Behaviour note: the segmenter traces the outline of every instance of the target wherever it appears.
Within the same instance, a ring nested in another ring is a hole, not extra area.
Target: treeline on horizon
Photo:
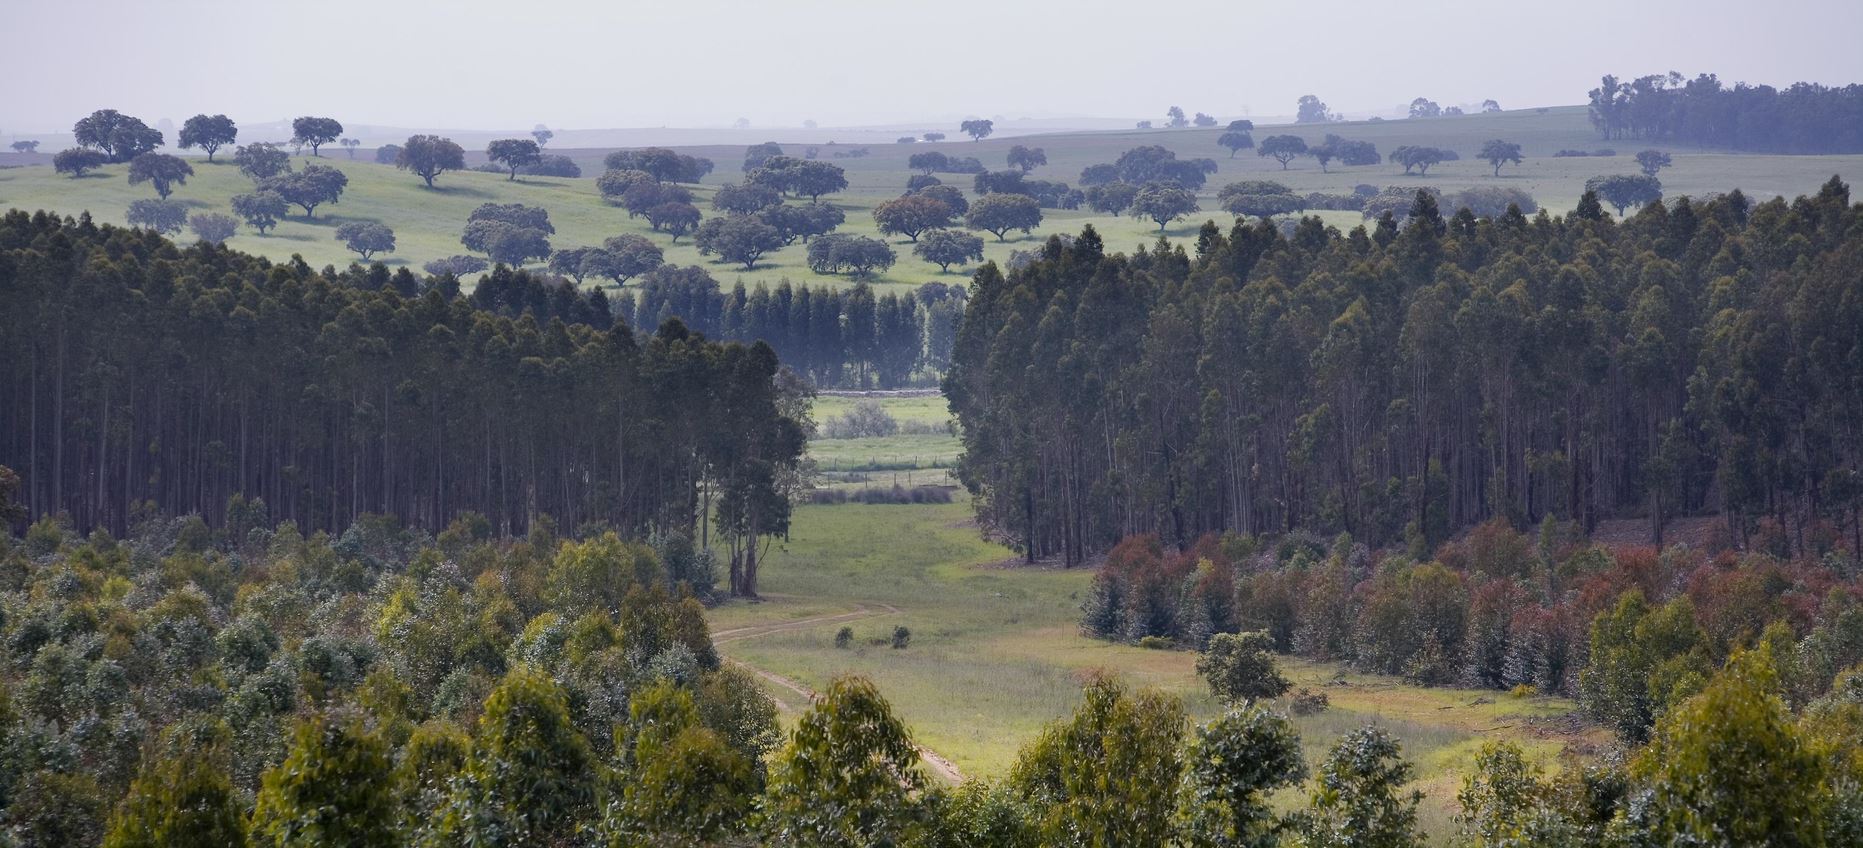
[[[0,221],[0,424],[0,461],[22,477],[20,500],[31,517],[62,513],[79,529],[102,527],[121,535],[145,514],[200,514],[219,525],[232,495],[263,499],[275,514],[309,530],[346,528],[364,514],[383,513],[433,530],[472,510],[501,531],[522,533],[542,514],[569,528],[605,525],[633,538],[655,533],[715,534],[731,545],[734,590],[754,595],[756,537],[784,530],[806,423],[806,386],[792,379],[779,390],[777,357],[767,345],[710,341],[672,320],[651,333],[563,321],[560,316],[513,309],[511,291],[593,314],[589,301],[560,285],[489,289],[486,298],[462,298],[447,284],[415,287],[412,275],[358,268],[328,276],[298,262],[281,264],[203,243],[183,248],[151,232],[13,211]]]
[[[1863,295],[1863,213],[1835,177],[1815,196],[1750,204],[1742,194],[1651,204],[1625,221],[1612,220],[1589,192],[1574,215],[1442,216],[1424,192],[1401,229],[1390,215],[1345,235],[1308,218],[1289,237],[1264,224],[1205,225],[1192,251],[1165,243],[1131,255],[1109,254],[1091,229],[1068,245],[1053,238],[1040,259],[1006,275],[990,264],[976,275],[945,386],[965,439],[958,471],[985,526],[1035,558],[1055,556],[1074,564],[1128,536],[1152,532],[1179,548],[1207,532],[1348,534],[1376,548],[1404,542],[1420,558],[1461,529],[1498,517],[1523,528],[1550,516],[1590,529],[1603,517],[1646,517],[1658,543],[1669,516],[1718,512],[1739,544],[1767,517],[1781,528],[1788,556],[1806,549],[1808,532],[1829,522],[1856,548],[1863,502]]]
[[[1796,154],[1863,153],[1863,83],[1835,87],[1801,81],[1786,88],[1738,83],[1729,87],[1713,74],[1701,74],[1691,80],[1674,71],[1624,81],[1607,74],[1589,94],[1589,118],[1604,140],[1638,138],[1754,152]]]

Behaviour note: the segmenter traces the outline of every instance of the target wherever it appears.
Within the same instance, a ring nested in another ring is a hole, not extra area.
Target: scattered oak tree
[[[1656,177],[1658,172],[1672,164],[1672,156],[1667,152],[1651,149],[1647,149],[1637,153],[1635,158],[1643,174],[1650,177]]]
[[[916,193],[882,203],[874,208],[873,216],[880,232],[887,235],[904,235],[909,241],[916,242],[920,233],[931,229],[949,226],[954,216],[954,211],[947,203],[930,196]]]
[[[1007,164],[1011,167],[1026,173],[1037,167],[1046,165],[1048,161],[1043,148],[1032,148],[1022,145],[1013,145],[1007,155]]]
[[[342,124],[334,119],[325,117],[302,116],[293,120],[292,124],[293,134],[291,141],[295,144],[311,147],[314,156],[320,156],[319,150],[322,144],[330,143],[341,137],[343,130]]]
[[[194,175],[192,167],[182,158],[168,154],[154,153],[145,153],[139,155],[129,163],[128,180],[131,185],[138,185],[145,182],[150,183],[160,198],[167,199],[176,185],[185,185],[187,177]]]
[[[499,139],[489,143],[486,150],[487,157],[490,161],[501,164],[509,171],[508,180],[512,182],[520,169],[537,164],[541,159],[541,151],[537,141],[530,139]]]
[[[936,229],[923,234],[913,251],[923,259],[939,266],[942,272],[948,272],[952,264],[962,265],[972,260],[981,261],[983,257],[983,240],[977,236],[952,229]]]
[[[131,202],[127,211],[127,220],[131,225],[155,231],[166,235],[180,232],[187,222],[188,213],[187,207],[178,202],[159,199],[142,199]]]
[[[413,135],[401,147],[395,162],[397,168],[410,171],[421,177],[428,188],[432,188],[436,177],[445,171],[464,169],[465,165],[463,148],[452,140],[435,135]]]
[[[1255,143],[1250,132],[1246,130],[1236,130],[1232,129],[1222,134],[1218,140],[1219,145],[1229,150],[1230,154],[1229,158],[1233,159],[1240,150],[1254,148]]]
[[[1309,152],[1305,140],[1297,136],[1283,134],[1268,137],[1263,140],[1257,150],[1258,156],[1273,158],[1281,164],[1283,170],[1287,170],[1289,163],[1294,159]]]
[[[231,198],[231,210],[262,235],[277,224],[288,212],[289,205],[283,197],[274,191],[261,190],[255,192],[236,195]]]
[[[1597,194],[1600,199],[1616,208],[1620,218],[1632,206],[1642,206],[1661,200],[1663,193],[1661,181],[1654,176],[1640,175],[1613,175],[1593,177],[1586,182],[1586,190]]]
[[[242,174],[257,183],[286,172],[290,170],[290,155],[276,144],[260,142],[236,148],[233,160]]]
[[[213,162],[214,153],[222,147],[233,145],[237,137],[237,128],[234,122],[224,114],[212,115],[198,114],[186,120],[178,134],[178,144],[181,149],[192,149],[197,147],[205,151],[209,162]]]
[[[391,228],[376,222],[348,222],[338,227],[335,232],[336,240],[343,242],[348,249],[357,253],[366,262],[376,253],[392,253],[396,246],[395,235]]]
[[[238,220],[231,216],[220,213],[197,213],[190,216],[187,224],[199,240],[218,245],[231,238],[237,232]]]
[[[517,204],[488,204],[480,206],[470,214],[461,242],[469,249],[485,254],[495,263],[519,266],[532,259],[542,259],[550,255],[551,248],[547,237],[555,233],[545,209]]]
[[[974,142],[993,134],[993,121],[988,119],[971,119],[960,122],[960,130],[971,136]]]
[[[165,143],[161,131],[150,128],[139,119],[110,109],[99,110],[75,123],[73,129],[75,140],[81,146],[101,151],[111,163],[128,162],[138,155],[152,151]]]
[[[277,194],[289,203],[303,208],[307,218],[314,217],[314,208],[324,203],[337,203],[348,182],[347,177],[343,172],[332,167],[320,165],[309,165],[300,171],[284,173],[266,180],[260,184],[260,188]]]
[[[746,216],[714,217],[703,222],[694,233],[695,244],[702,255],[716,255],[723,261],[741,263],[747,271],[767,253],[780,249],[783,243],[779,232],[773,227],[759,220]]]
[[[1026,235],[1042,222],[1042,210],[1034,198],[1019,194],[992,193],[979,198],[971,207],[965,218],[966,227],[988,231],[997,236],[999,242],[1006,241],[1006,233],[1011,230],[1020,230]]]
[[[1199,210],[1195,192],[1169,184],[1153,183],[1144,186],[1137,191],[1131,202],[1131,213],[1135,218],[1151,220],[1158,224],[1161,234],[1169,223],[1187,216]]]
[[[1493,175],[1498,177],[1501,166],[1510,162],[1518,166],[1523,160],[1520,144],[1497,139],[1486,141],[1477,157],[1490,163],[1493,168]]]
[[[54,168],[57,173],[69,174],[73,178],[82,177],[86,172],[101,167],[108,162],[109,157],[103,152],[86,148],[79,147],[64,150],[54,155]]]

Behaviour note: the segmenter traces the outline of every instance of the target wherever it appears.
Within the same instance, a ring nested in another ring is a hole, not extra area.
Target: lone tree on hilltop
[[[979,141],[993,133],[993,121],[988,119],[972,119],[961,122],[960,130],[970,135],[974,141]]]
[[[205,151],[209,162],[213,162],[215,153],[220,148],[234,144],[237,137],[237,128],[234,122],[224,114],[214,115],[196,114],[184,123],[178,135],[179,147],[183,149],[199,148]]]
[[[40,144],[38,140],[20,140],[12,143],[11,147],[15,152],[22,153],[34,153]]]
[[[486,152],[488,159],[494,162],[503,164],[509,172],[508,181],[514,181],[517,172],[521,169],[538,163],[541,159],[541,149],[536,141],[529,139],[501,139],[489,142]]]
[[[293,134],[291,141],[295,144],[311,147],[313,156],[320,156],[320,148],[322,144],[330,143],[340,138],[344,130],[342,124],[333,118],[305,116],[294,119],[292,124]]]

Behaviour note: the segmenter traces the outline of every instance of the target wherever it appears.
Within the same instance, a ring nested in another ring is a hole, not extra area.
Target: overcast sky
[[[723,126],[742,116],[758,127],[841,126],[982,117],[1155,117],[1173,104],[1223,117],[1288,115],[1299,95],[1314,92],[1339,112],[1383,112],[1422,94],[1447,105],[1496,99],[1508,108],[1579,103],[1601,73],[1716,72],[1726,81],[1863,83],[1863,0],[1569,0],[1518,3],[1201,0],[920,0],[519,0],[0,0],[0,51],[10,71],[0,94],[0,133],[60,130],[96,108],[117,108],[153,123],[208,111],[255,124],[303,114],[330,115],[353,125],[489,129]]]

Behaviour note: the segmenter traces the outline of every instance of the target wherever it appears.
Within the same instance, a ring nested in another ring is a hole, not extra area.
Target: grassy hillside
[[[1214,205],[1215,190],[1237,179],[1281,179],[1299,192],[1347,193],[1355,184],[1433,186],[1446,191],[1494,183],[1524,189],[1555,212],[1574,206],[1586,179],[1597,174],[1634,172],[1638,142],[1611,142],[1617,157],[1551,158],[1559,148],[1594,149],[1605,146],[1589,128],[1583,108],[1569,107],[1416,121],[1349,122],[1325,126],[1259,127],[1254,138],[1290,131],[1316,144],[1326,132],[1373,142],[1384,153],[1405,143],[1453,148],[1465,158],[1433,167],[1428,177],[1404,176],[1396,165],[1338,168],[1324,175],[1311,159],[1296,160],[1285,173],[1276,162],[1245,151],[1232,160],[1216,142],[1220,129],[1089,132],[925,144],[865,144],[868,156],[835,158],[855,145],[822,145],[820,156],[847,169],[850,189],[827,199],[847,211],[846,232],[875,235],[870,209],[904,190],[909,154],[930,149],[979,158],[990,168],[1003,168],[1006,151],[1016,143],[1044,148],[1049,162],[1031,177],[1076,183],[1083,166],[1110,161],[1137,144],[1161,144],[1185,157],[1210,156],[1220,165],[1204,192],[1204,212],[1168,230],[1172,237],[1188,237],[1204,219],[1229,220]],[[428,260],[465,251],[457,239],[469,211],[483,202],[540,204],[551,212],[558,247],[589,245],[623,232],[649,233],[644,221],[603,203],[594,185],[605,149],[555,150],[581,162],[582,179],[529,178],[513,183],[494,173],[446,173],[432,192],[410,174],[372,163],[366,149],[354,161],[333,150],[322,160],[348,173],[351,186],[339,205],[320,208],[316,220],[293,217],[267,237],[241,231],[232,246],[279,259],[301,254],[312,265],[344,264],[355,258],[331,237],[337,224],[353,220],[378,220],[397,231],[398,249],[386,262],[417,267]],[[1759,198],[1810,192],[1834,173],[1852,180],[1863,171],[1863,156],[1765,156],[1669,147],[1676,164],[1661,175],[1669,195],[1717,193],[1738,187]],[[121,222],[129,201],[154,195],[147,186],[130,187],[120,164],[75,181],[53,173],[46,156],[0,155],[0,164],[39,162],[25,167],[0,169],[0,208],[47,209],[69,214],[88,210],[103,220]],[[1111,246],[1122,251],[1157,237],[1153,224],[1080,211],[1049,210],[1037,234],[1001,244],[986,235],[986,258],[1001,261],[1016,249],[1029,249],[1051,232],[1074,232],[1089,221],[1102,230]],[[706,266],[723,283],[789,280],[848,284],[846,277],[820,278],[807,269],[800,244],[779,252],[749,271],[700,256],[688,237],[675,244],[655,233],[671,262]],[[201,210],[226,211],[229,197],[250,187],[232,166],[196,162],[197,174],[175,197]],[[911,255],[911,244],[896,239],[900,263],[875,281],[883,287],[966,280],[963,269],[945,273]],[[700,191],[699,204],[708,211],[711,189],[741,178],[742,147],[706,146],[684,149],[719,163]],[[1528,160],[1494,178],[1487,164],[1473,159],[1483,140],[1499,138],[1521,143]],[[1327,222],[1347,228],[1362,221],[1356,212],[1324,212]],[[969,192],[970,177],[948,174],[943,179]],[[790,144],[787,151],[800,156],[804,147]]]

